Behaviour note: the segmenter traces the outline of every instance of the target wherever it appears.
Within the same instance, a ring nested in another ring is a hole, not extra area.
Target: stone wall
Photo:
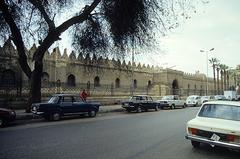
[[[194,74],[190,74],[179,70],[169,69],[164,69],[139,63],[137,64],[119,60],[93,56],[88,55],[84,56],[80,53],[77,57],[75,52],[68,53],[66,48],[62,53],[57,47],[51,53],[46,51],[44,58],[44,62],[42,82],[42,92],[50,94],[61,92],[68,93],[66,92],[77,93],[83,88],[88,89],[93,96],[127,96],[131,95],[132,79],[135,81],[134,84],[134,94],[149,94],[155,96],[160,96],[173,93],[185,96],[192,94],[204,95],[206,91],[206,76],[197,72]],[[0,69],[0,79],[1,89],[5,88],[10,87],[10,84],[6,86],[6,81],[4,81],[6,71],[12,72],[15,84],[12,87],[28,87],[28,79],[21,70],[17,61],[17,52],[9,40],[0,48],[0,58],[1,62]],[[38,46],[34,45],[28,50],[28,59],[29,65],[33,68],[32,56]],[[214,87],[212,78],[208,79],[209,92],[213,92]],[[132,78],[132,67],[134,71]]]

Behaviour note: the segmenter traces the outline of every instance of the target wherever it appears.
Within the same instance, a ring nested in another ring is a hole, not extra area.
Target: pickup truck
[[[131,98],[127,101],[122,102],[122,107],[127,110],[126,111],[130,112],[133,111],[137,111],[139,113],[143,111],[141,110],[148,111],[150,109],[155,109],[153,110],[158,111],[160,107],[160,104],[157,102],[153,101],[152,97],[145,95],[137,95],[135,96],[129,97]]]
[[[186,106],[186,102],[185,100],[181,100],[179,96],[177,95],[166,95],[168,96],[163,96],[161,100],[157,100],[157,102],[161,105],[159,106],[163,109],[165,107],[167,107],[173,109],[178,108],[176,107],[185,108]]]

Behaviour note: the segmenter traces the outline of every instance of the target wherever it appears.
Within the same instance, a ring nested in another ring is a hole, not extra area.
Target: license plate
[[[215,134],[214,133],[210,139],[214,140],[215,141],[219,141],[220,139],[221,138],[217,135]]]

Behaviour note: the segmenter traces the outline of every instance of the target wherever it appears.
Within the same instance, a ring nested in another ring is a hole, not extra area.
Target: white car
[[[193,95],[189,96],[186,100],[187,107],[188,106],[200,106],[202,104],[201,101],[201,97],[197,95]]]
[[[201,99],[201,103],[204,103],[210,101],[214,101],[215,99],[215,97],[213,96],[202,96]]]
[[[192,140],[191,141],[193,148],[198,148],[200,145],[200,143],[210,144],[212,146],[219,146],[234,149],[240,150],[240,102],[224,101],[210,101],[212,102],[207,102],[203,104],[195,118],[187,122],[187,132],[186,139]]]

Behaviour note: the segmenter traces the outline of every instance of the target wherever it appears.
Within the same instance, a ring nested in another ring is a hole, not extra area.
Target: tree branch
[[[17,52],[19,57],[18,58],[19,64],[20,64],[22,69],[29,79],[31,76],[31,70],[27,62],[27,57],[25,52],[24,45],[22,38],[22,36],[19,29],[16,24],[13,18],[12,17],[11,13],[9,12],[8,7],[5,2],[4,0],[0,0],[0,9],[2,12],[4,18],[7,24],[8,24],[12,34],[14,44],[15,44],[17,48]]]
[[[34,59],[39,62],[43,60],[44,54],[47,50],[55,41],[59,40],[60,35],[70,27],[75,24],[80,23],[81,23],[88,18],[88,17],[91,13],[98,5],[101,1],[102,0],[94,0],[90,6],[86,6],[81,14],[77,16],[75,16],[64,22],[61,25],[54,29],[49,32],[47,36],[43,41],[42,43],[38,48],[35,53]]]
[[[49,29],[50,30],[51,30],[55,29],[55,25],[53,20],[50,19],[44,8],[42,4],[35,0],[28,0],[31,4],[37,8],[43,16],[48,25]]]

